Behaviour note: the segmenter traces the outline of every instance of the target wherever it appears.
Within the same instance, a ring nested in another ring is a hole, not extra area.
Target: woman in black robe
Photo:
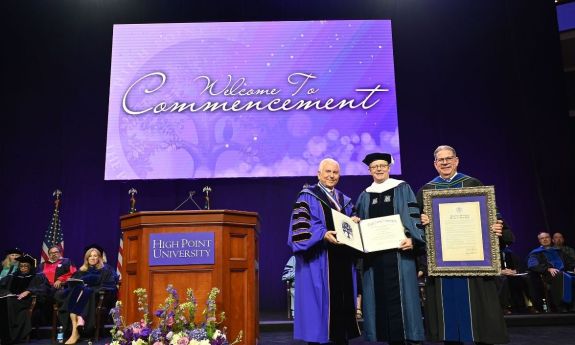
[[[32,329],[31,322],[28,312],[32,302],[32,296],[35,295],[37,299],[45,296],[49,288],[49,284],[45,276],[41,273],[35,275],[35,259],[28,255],[24,255],[15,259],[19,261],[18,270],[0,280],[0,336],[2,345],[24,342]]]
[[[103,262],[102,249],[91,246],[85,253],[84,258],[84,263],[67,282],[67,286],[57,298],[64,301],[60,310],[60,319],[65,326],[68,332],[71,327],[71,335],[64,344],[75,344],[80,338],[79,327],[83,327],[86,329],[91,329],[95,326],[96,297],[101,289],[116,290],[116,284],[115,273],[112,268]]]

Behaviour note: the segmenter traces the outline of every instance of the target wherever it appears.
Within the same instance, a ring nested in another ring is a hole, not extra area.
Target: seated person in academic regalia
[[[62,247],[55,245],[48,249],[49,260],[41,263],[38,271],[44,273],[50,284],[54,289],[58,289],[76,272],[76,268],[73,264],[70,259],[62,257]]]
[[[28,255],[17,257],[19,263],[17,271],[5,277],[0,280],[0,336],[2,345],[24,342],[32,329],[31,322],[28,312],[32,302],[32,294],[40,299],[45,295],[49,287],[47,280],[43,274],[35,274],[35,259]]]
[[[295,284],[295,256],[292,255],[287,261],[283,271],[282,277],[282,281],[289,283],[289,289],[288,293],[290,294],[290,307],[289,305],[290,311],[290,318],[293,318],[294,314],[294,306]]]
[[[573,273],[575,266],[575,261],[559,249],[551,246],[551,238],[548,232],[541,232],[538,236],[541,246],[530,252],[528,259],[528,268],[539,279],[534,279],[535,282],[542,280],[549,286],[550,298],[550,306],[553,311],[565,312],[573,308],[573,295],[575,292],[575,277]],[[544,293],[541,288],[542,283],[536,291],[536,299],[539,307],[543,305],[542,300]]]
[[[554,247],[559,249],[572,259],[575,260],[575,249],[566,245],[565,240],[563,234],[559,232],[555,232],[553,235],[552,240]]]
[[[531,294],[533,289],[530,286],[530,280],[526,273],[526,268],[519,256],[512,251],[507,245],[501,252],[501,275],[496,279],[499,295],[500,303],[503,310],[504,314],[508,314],[528,311],[525,299],[532,299]]]
[[[37,270],[45,275],[51,287],[44,303],[41,304],[36,308],[41,310],[42,323],[47,324],[52,320],[47,318],[51,315],[54,302],[54,296],[57,290],[64,288],[66,281],[76,272],[76,268],[73,264],[70,259],[62,257],[62,248],[58,245],[53,245],[48,250],[48,261],[42,262]]]
[[[5,254],[5,258],[2,262],[2,269],[0,272],[0,279],[16,271],[18,267],[18,261],[15,259],[19,257],[23,254],[21,250],[17,248],[14,248],[7,250]]]
[[[77,270],[67,282],[67,286],[63,291],[56,293],[56,299],[62,300],[62,306],[59,311],[59,315],[60,321],[64,326],[66,334],[71,333],[65,344],[75,344],[80,338],[79,326],[87,330],[92,330],[95,325],[96,297],[101,289],[111,290],[116,290],[116,279],[114,270],[108,265],[103,262],[103,252],[102,248],[96,245],[91,245],[85,252],[83,265]]]

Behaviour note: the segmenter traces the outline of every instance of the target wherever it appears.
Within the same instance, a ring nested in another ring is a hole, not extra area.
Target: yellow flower
[[[136,341],[132,341],[132,345],[147,345],[147,342],[144,340],[140,338],[141,339],[139,339]]]

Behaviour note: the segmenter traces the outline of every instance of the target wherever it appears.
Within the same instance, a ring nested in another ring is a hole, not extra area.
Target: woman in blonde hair
[[[21,250],[17,248],[13,248],[13,249],[8,250],[7,249],[5,258],[2,262],[2,269],[0,273],[0,278],[2,278],[16,271],[18,267],[18,262],[19,261],[15,260],[23,254]]]
[[[96,296],[100,290],[105,289],[112,290],[116,290],[116,280],[115,273],[111,267],[104,263],[103,258],[103,252],[102,248],[96,245],[91,245],[85,252],[83,265],[74,274],[67,282],[68,287],[64,291],[61,298],[64,300],[60,313],[60,320],[70,320],[71,324],[66,325],[67,332],[71,328],[71,334],[65,344],[75,344],[80,338],[79,327],[83,327],[86,329],[93,329],[95,322]]]

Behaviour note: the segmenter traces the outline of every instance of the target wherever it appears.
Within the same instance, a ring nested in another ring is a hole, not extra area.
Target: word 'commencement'
[[[217,85],[218,81],[206,76],[199,76],[194,80],[206,83],[200,95],[210,96],[235,97],[274,96],[272,100],[251,100],[245,101],[238,99],[231,101],[206,101],[202,103],[174,101],[169,103],[165,101],[161,101],[152,106],[139,108],[128,104],[128,98],[134,97],[140,99],[145,96],[159,92],[167,83],[167,76],[162,72],[152,72],[140,78],[128,87],[122,98],[122,107],[125,113],[132,115],[140,115],[151,112],[155,114],[164,113],[201,112],[229,111],[234,112],[255,110],[256,111],[270,111],[270,112],[313,109],[318,110],[355,109],[359,108],[367,110],[379,103],[380,99],[373,96],[377,93],[390,91],[378,85],[371,88],[360,88],[354,90],[364,96],[358,99],[353,98],[349,99],[345,98],[338,100],[332,98],[308,100],[303,99],[295,100],[288,98],[274,97],[281,93],[281,89],[277,88],[265,89],[245,89],[241,87],[246,83],[246,78],[240,78],[234,81],[231,75],[228,75],[228,81],[225,87],[218,90]],[[288,82],[294,89],[289,96],[294,97],[298,95],[317,96],[319,89],[315,88],[305,88],[309,81],[317,77],[311,74],[297,72],[288,76]],[[158,83],[153,87],[143,89],[144,95],[132,94],[140,83]]]

